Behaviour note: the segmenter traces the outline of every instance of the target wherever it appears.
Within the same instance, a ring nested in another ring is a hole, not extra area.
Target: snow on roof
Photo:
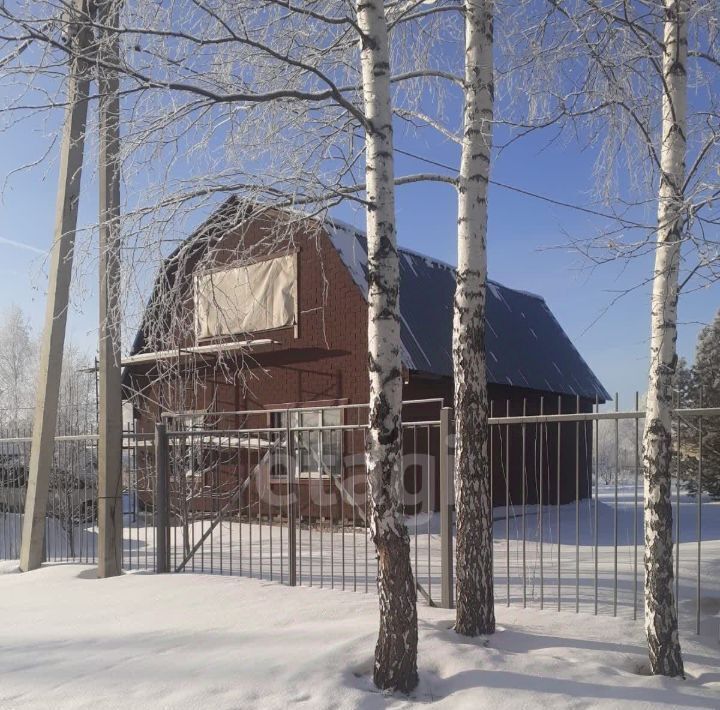
[[[488,280],[486,350],[492,355],[492,368],[488,367],[488,380],[493,383],[518,384],[533,389],[607,400],[609,395],[572,343],[540,295],[510,288]],[[409,369],[441,375],[452,375],[452,330],[455,269],[451,265],[400,246],[399,250],[402,358]],[[365,234],[356,227],[334,219],[326,219],[325,230],[363,295],[367,298],[367,243]]]

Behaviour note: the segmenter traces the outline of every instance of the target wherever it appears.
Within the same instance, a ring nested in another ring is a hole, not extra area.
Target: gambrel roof
[[[489,281],[487,295],[486,357],[488,382],[499,384],[606,401],[610,396],[575,347],[550,310],[542,297]],[[442,376],[452,376],[452,331],[455,272],[451,265],[400,247],[400,292],[402,359],[408,370]],[[156,291],[165,282],[173,282],[184,267],[180,264],[191,264],[215,247],[236,222],[239,201],[233,196],[166,259],[155,286]],[[367,237],[361,230],[335,219],[326,219],[322,227],[366,300],[367,296]],[[135,355],[146,350],[144,323],[139,330],[129,354]],[[163,316],[152,312],[155,297],[151,297],[143,321]]]
[[[486,307],[486,351],[488,382],[570,395],[606,402],[610,396],[575,347],[541,296],[509,288],[489,280]],[[452,376],[452,330],[455,277],[454,266],[400,247],[400,289],[401,335],[404,363],[409,369],[444,376]],[[329,237],[363,294],[367,298],[367,245],[365,233],[352,226],[336,220],[326,220],[325,227]]]

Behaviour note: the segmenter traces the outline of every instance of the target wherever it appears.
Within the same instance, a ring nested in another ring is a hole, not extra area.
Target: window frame
[[[328,431],[334,437],[333,426],[341,427],[346,423],[345,407],[348,403],[347,399],[290,403],[278,405],[267,405],[274,411],[268,412],[268,424],[270,428],[287,427],[286,417],[289,412],[291,418],[290,427],[291,432],[297,437],[307,435],[309,442],[309,449],[305,454],[301,454],[300,470],[297,476],[297,480],[327,480],[335,476],[341,476],[344,468],[339,451],[341,447],[337,446],[338,452],[333,452],[334,442],[326,442],[322,432]],[[312,452],[313,439],[321,441],[321,458],[324,463],[327,455],[328,458],[337,457],[336,463],[331,460],[328,466],[329,473],[308,466],[303,470],[304,455],[310,456]],[[318,425],[301,426],[300,419],[304,414],[319,414]],[[325,412],[336,412],[340,415],[338,424],[323,424]],[[274,480],[282,480],[287,477],[287,473],[272,476]],[[343,429],[340,429],[338,433],[341,437]]]

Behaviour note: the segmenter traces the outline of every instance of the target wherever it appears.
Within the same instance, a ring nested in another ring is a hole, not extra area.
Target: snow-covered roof
[[[577,350],[541,296],[510,288],[489,280],[487,294],[486,362],[488,382],[584,397],[606,401],[610,396]],[[440,375],[452,375],[452,330],[455,271],[451,265],[404,248],[399,248],[402,357],[408,369]],[[367,297],[367,238],[361,230],[340,221],[327,219],[325,223],[325,230],[363,295]]]

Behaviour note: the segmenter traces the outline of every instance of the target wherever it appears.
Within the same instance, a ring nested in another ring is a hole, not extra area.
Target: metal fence
[[[97,454],[98,434],[87,434],[64,434],[56,437],[50,476],[44,538],[44,560],[55,563],[72,562],[90,564],[97,563],[97,503],[98,491]],[[123,568],[128,569],[156,569],[154,537],[156,524],[153,506],[145,506],[143,501],[152,500],[153,492],[148,487],[154,480],[152,439],[128,429],[123,435]],[[30,463],[31,435],[0,438],[0,559],[19,559],[20,546]],[[150,460],[138,455],[140,448],[146,448],[149,439]]]
[[[580,401],[571,413],[562,413],[558,402],[555,413],[491,417],[491,448],[500,447],[500,457],[490,455],[494,466],[501,465],[505,487],[500,502],[495,494],[494,553],[496,601],[512,604],[638,618],[643,608],[644,547],[641,442],[644,413],[637,408],[637,394],[633,411],[620,411],[617,396],[612,411],[581,411]],[[720,503],[703,493],[703,476],[720,477],[716,462],[711,471],[704,455],[703,428],[720,428],[720,408],[686,409],[674,409],[673,511],[675,566],[675,600],[683,629],[700,633],[704,620],[714,618],[720,608]],[[512,495],[512,477],[505,474],[513,455],[522,462],[514,470],[515,478],[520,480],[520,491]],[[686,456],[687,433],[694,432],[693,456]],[[568,430],[574,433],[569,457],[563,454]],[[609,438],[609,456],[602,454],[601,445]]]
[[[52,466],[50,472],[45,534],[44,553],[48,561],[64,562],[73,561],[89,563],[96,560],[96,530],[94,526],[97,519],[97,434],[57,436]],[[31,438],[26,436],[0,438],[0,558],[17,559],[20,553],[20,542],[29,470]]]
[[[365,459],[367,405],[211,413],[190,412],[167,414],[154,433],[126,430],[123,436],[123,566],[127,569],[243,575],[285,583],[367,592],[374,591],[377,565],[369,530]],[[643,561],[643,501],[640,451],[643,411],[619,411],[617,399],[613,411],[584,411],[579,401],[570,413],[543,401],[527,401],[491,411],[489,453],[494,503],[494,565],[496,600],[500,603],[637,618],[642,609]],[[452,412],[436,399],[404,404],[402,502],[411,542],[411,557],[420,595],[427,603],[451,606],[453,587]],[[683,628],[697,631],[720,610],[720,503],[701,493],[707,480],[718,478],[717,459],[706,455],[705,432],[720,429],[720,409],[675,409],[675,452],[673,490],[676,601]],[[57,438],[46,526],[47,561],[96,561],[97,435],[70,435]],[[0,439],[0,558],[18,558],[30,444],[26,436]]]

